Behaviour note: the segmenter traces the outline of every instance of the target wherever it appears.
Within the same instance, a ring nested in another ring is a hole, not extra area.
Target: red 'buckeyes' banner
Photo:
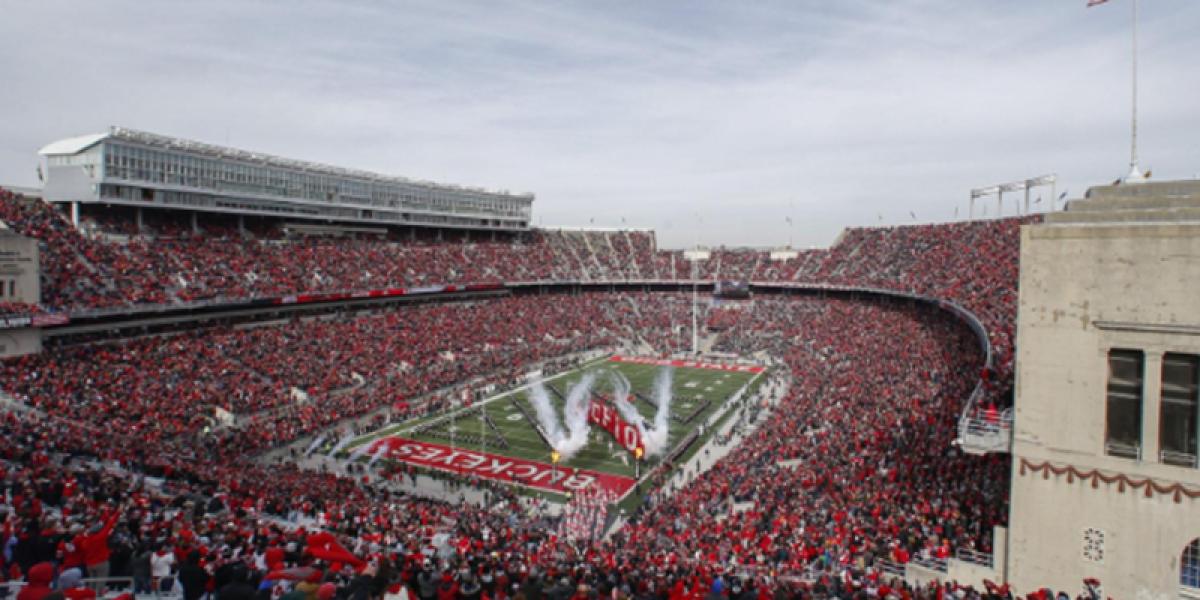
[[[488,479],[511,482],[561,493],[576,493],[586,489],[603,489],[621,495],[636,484],[636,479],[595,471],[559,466],[556,470],[552,465],[487,453],[450,447],[398,437],[389,437],[373,443],[369,453],[374,453],[381,443],[388,447],[387,457],[395,460],[445,471],[477,476]]]

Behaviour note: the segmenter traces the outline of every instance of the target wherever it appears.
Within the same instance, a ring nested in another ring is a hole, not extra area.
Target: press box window
[[[1114,349],[1109,351],[1108,366],[1106,436],[1105,452],[1109,455],[1136,459],[1140,457],[1141,443],[1144,365],[1144,353],[1137,350]]]

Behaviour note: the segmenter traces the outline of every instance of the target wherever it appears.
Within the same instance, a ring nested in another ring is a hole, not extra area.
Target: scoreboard
[[[733,280],[718,280],[714,287],[714,296],[721,298],[727,298],[742,299],[749,298],[750,294],[748,281],[742,280],[737,281]]]

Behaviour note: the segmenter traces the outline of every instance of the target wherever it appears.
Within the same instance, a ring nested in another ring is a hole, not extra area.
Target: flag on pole
[[[1104,3],[1108,1],[1109,0],[1088,0],[1087,8],[1088,7],[1093,7]]]

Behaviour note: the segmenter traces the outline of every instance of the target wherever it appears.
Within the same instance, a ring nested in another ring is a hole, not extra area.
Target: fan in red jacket
[[[110,554],[108,542],[119,516],[119,512],[115,512],[106,519],[104,524],[87,535],[81,536],[78,543],[81,548],[88,575],[93,578],[106,578],[109,574],[109,560]]]
[[[53,577],[53,573],[54,569],[52,564],[48,562],[43,562],[34,565],[30,569],[27,578],[27,585],[22,588],[17,596],[17,600],[41,600],[51,593],[50,582]]]

